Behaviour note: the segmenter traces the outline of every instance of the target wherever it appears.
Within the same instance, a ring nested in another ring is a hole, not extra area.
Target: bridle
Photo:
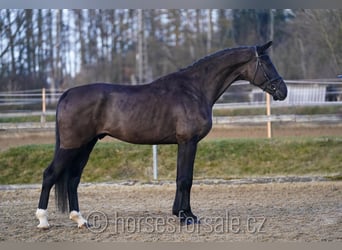
[[[261,62],[260,58],[264,57],[262,56],[266,56],[265,54],[259,55],[255,46],[255,55],[257,60],[253,79],[251,83],[256,86],[260,87],[262,90],[267,92],[273,95],[278,89],[279,85],[278,85],[273,82],[277,82],[283,79],[281,78],[283,77],[278,76],[274,78],[270,79],[268,75],[267,75],[262,63]],[[262,71],[263,75],[265,79],[265,81],[260,84],[255,84],[255,81],[257,73],[259,69],[259,67]]]

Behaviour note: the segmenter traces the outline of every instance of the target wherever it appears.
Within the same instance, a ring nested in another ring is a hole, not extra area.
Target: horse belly
[[[127,142],[139,144],[152,144],[175,143],[175,129],[174,122],[170,119],[168,110],[161,110],[161,107],[158,111],[151,109],[147,112],[148,108],[140,109],[137,104],[135,107],[129,110],[120,108],[119,106],[114,110],[106,114],[106,121],[102,132],[116,138]]]

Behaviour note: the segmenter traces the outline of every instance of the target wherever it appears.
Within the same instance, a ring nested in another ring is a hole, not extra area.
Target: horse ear
[[[271,46],[273,42],[271,41],[270,41],[265,44],[261,46],[257,46],[257,48],[258,54],[262,54],[264,52]]]

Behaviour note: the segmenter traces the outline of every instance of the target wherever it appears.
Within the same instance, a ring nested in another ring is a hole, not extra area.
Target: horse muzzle
[[[287,95],[287,87],[284,81],[282,79],[281,81],[278,86],[278,87],[275,91],[272,96],[273,96],[273,99],[277,101],[277,100],[281,101],[285,99],[286,99]]]

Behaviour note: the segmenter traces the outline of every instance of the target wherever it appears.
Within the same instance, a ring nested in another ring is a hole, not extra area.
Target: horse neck
[[[216,53],[212,55],[202,59],[202,62],[199,61],[197,67],[196,72],[200,74],[199,81],[195,83],[199,85],[202,92],[206,97],[208,104],[213,105],[225,91],[234,81],[245,78],[244,76],[247,70],[247,63],[254,57],[254,52],[248,47],[242,47],[244,48],[239,48],[223,50]]]

